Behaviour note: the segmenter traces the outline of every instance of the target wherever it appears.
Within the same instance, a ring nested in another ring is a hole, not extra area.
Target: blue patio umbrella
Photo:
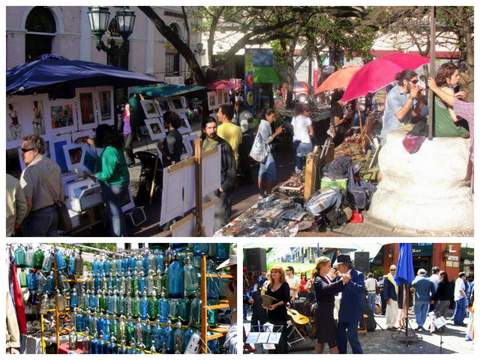
[[[57,98],[74,96],[74,89],[80,87],[103,86],[127,87],[139,85],[145,85],[159,82],[159,80],[151,76],[107,65],[77,60],[70,60],[63,57],[50,54],[46,54],[41,56],[33,61],[15,67],[7,70],[6,79],[6,91],[7,95],[27,95],[35,93],[55,93]]]
[[[399,243],[399,256],[397,264],[397,270],[395,280],[398,284],[405,284],[410,285],[415,277],[413,265],[412,244],[410,243]]]

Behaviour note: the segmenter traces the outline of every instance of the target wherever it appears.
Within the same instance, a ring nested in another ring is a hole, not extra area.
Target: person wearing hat
[[[384,276],[383,294],[386,301],[386,324],[387,330],[396,330],[397,328],[399,311],[398,310],[398,298],[399,288],[394,278],[396,273],[396,266],[392,264],[390,267],[390,273]]]
[[[416,320],[418,326],[416,330],[418,331],[425,330],[423,327],[426,320],[429,309],[430,302],[433,297],[435,293],[435,286],[433,282],[427,277],[427,271],[422,268],[417,271],[417,276],[412,283],[412,286],[415,290],[415,302],[414,309]]]
[[[340,304],[340,308],[338,318],[338,336],[337,341],[340,354],[347,354],[347,338],[353,354],[362,354],[363,352],[359,341],[357,332],[359,321],[362,319],[365,299],[365,289],[364,274],[354,269],[349,255],[339,255],[334,265],[339,272],[344,280],[348,280],[342,291],[342,296]]]
[[[229,273],[232,277],[231,281],[225,285],[226,289],[225,293],[226,295],[231,313],[230,327],[225,339],[224,345],[223,345],[226,350],[226,353],[231,354],[237,354],[237,265],[236,244],[232,244],[230,251],[230,255],[228,259],[223,262],[218,266],[216,270],[220,270],[228,268]]]

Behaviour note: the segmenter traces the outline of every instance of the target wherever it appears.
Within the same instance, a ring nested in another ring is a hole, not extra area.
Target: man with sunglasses
[[[425,105],[418,84],[418,76],[415,71],[407,69],[397,74],[396,77],[397,84],[388,92],[385,103],[385,107],[383,119],[383,127],[381,133],[382,143],[385,143],[387,134],[399,128],[404,124],[411,122],[411,120],[420,117],[422,109]]]
[[[24,163],[26,167],[23,171],[20,179],[20,183],[27,201],[27,210],[28,214],[21,226],[22,230],[23,236],[57,236],[58,217],[56,204],[60,201],[64,202],[64,196],[61,178],[61,170],[57,163],[44,155],[45,151],[45,142],[40,136],[34,135],[30,135],[23,138],[21,149]]]

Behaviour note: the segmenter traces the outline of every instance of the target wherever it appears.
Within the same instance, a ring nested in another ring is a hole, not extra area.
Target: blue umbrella
[[[45,54],[31,62],[23,64],[7,70],[6,79],[6,94],[25,95],[36,93],[43,93],[55,91],[60,94],[63,92],[71,93],[76,87],[106,86],[111,85],[117,87],[128,87],[136,85],[145,85],[159,82],[157,78],[140,73],[133,72],[113,66],[77,60],[70,60],[60,56]]]
[[[410,243],[400,243],[399,248],[400,252],[397,264],[397,270],[395,280],[398,284],[407,284],[407,285],[411,284],[415,277],[413,265],[412,244]]]

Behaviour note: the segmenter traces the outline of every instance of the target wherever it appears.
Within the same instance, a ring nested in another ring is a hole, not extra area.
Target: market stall
[[[102,249],[81,245],[42,244],[38,245],[11,245],[7,248],[10,255],[10,284],[12,288],[18,288],[23,296],[13,296],[18,319],[25,319],[23,337],[27,346],[21,349],[25,353],[94,354],[185,353],[224,353],[222,345],[230,323],[230,309],[225,297],[224,286],[233,278],[222,270],[216,270],[218,265],[229,258],[230,244],[218,243],[214,244],[156,244],[147,249],[121,250],[114,244],[98,244]]]
[[[114,125],[115,115],[114,92],[116,88],[158,82],[155,78],[106,65],[63,58],[55,55],[45,55],[34,61],[18,66],[7,71],[7,129],[6,133],[7,157],[7,172],[18,178],[25,167],[21,153],[21,141],[24,136],[34,134],[42,137],[46,144],[46,155],[57,162],[62,172],[62,182],[69,212],[74,230],[93,226],[101,217],[101,211],[96,207],[103,207],[99,183],[83,176],[82,172],[93,172],[98,151],[85,143],[85,138],[94,137],[95,128],[101,124]],[[124,202],[122,211],[127,212],[135,207],[130,193]]]

